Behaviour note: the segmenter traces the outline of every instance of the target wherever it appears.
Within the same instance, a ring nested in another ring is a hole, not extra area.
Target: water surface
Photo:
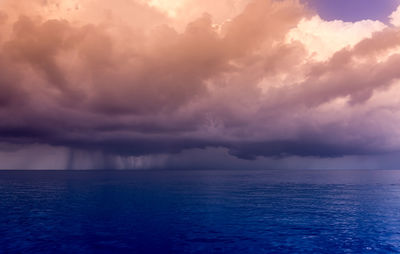
[[[257,171],[177,171],[0,171],[0,253],[242,253],[395,253],[400,252],[400,172],[360,170],[346,171],[335,170]]]

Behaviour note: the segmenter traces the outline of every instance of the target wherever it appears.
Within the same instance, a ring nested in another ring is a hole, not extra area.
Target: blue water
[[[35,171],[0,172],[0,253],[392,253],[400,252],[400,171],[316,171],[189,171]]]

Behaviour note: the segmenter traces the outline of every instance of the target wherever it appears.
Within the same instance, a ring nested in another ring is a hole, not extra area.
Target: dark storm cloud
[[[109,9],[100,11],[94,9],[78,14],[86,6],[73,8],[65,14],[57,6],[55,17],[43,12],[43,8],[50,8],[53,1],[44,5],[37,2],[30,3],[31,13],[21,1],[7,1],[6,8],[0,12],[0,118],[0,141],[17,144],[41,144],[66,147],[79,150],[98,151],[111,155],[135,156],[178,153],[188,149],[225,148],[234,156],[250,160],[262,156],[266,157],[305,156],[333,157],[382,153],[397,150],[399,145],[391,140],[394,129],[390,124],[384,130],[369,122],[394,123],[393,115],[377,101],[371,102],[373,95],[391,88],[399,77],[400,56],[394,51],[400,42],[398,28],[387,28],[351,47],[340,49],[331,57],[321,61],[310,58],[306,46],[301,40],[289,41],[286,36],[304,18],[310,17],[310,12],[296,0],[274,1],[254,0],[240,14],[216,25],[210,15],[205,14],[193,20],[180,30],[174,26],[174,18],[168,17],[156,8],[139,1],[131,1],[127,7],[139,15],[127,15],[120,0],[113,6],[103,3]],[[399,108],[392,105],[393,113]]]

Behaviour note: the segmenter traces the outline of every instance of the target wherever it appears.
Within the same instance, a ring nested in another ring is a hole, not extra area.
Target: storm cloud
[[[366,20],[358,22],[326,21],[307,5],[295,0],[220,1],[215,7],[207,1],[188,0],[171,3],[167,1],[121,0],[113,1],[40,1],[2,0],[0,7],[0,134],[1,149],[35,146],[66,150],[65,168],[76,167],[78,157],[90,153],[102,165],[95,168],[130,167],[152,158],[161,165],[171,156],[199,150],[221,149],[240,159],[249,161],[264,157],[276,160],[292,157],[333,158],[351,156],[384,155],[400,151],[399,126],[400,31],[397,11],[391,15],[392,24],[384,24],[378,21]]]

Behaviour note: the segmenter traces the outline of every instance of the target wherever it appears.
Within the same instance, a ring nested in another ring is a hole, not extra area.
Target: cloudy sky
[[[127,169],[154,168],[242,169],[299,168],[379,168],[398,169],[400,164],[400,13],[400,1],[392,0],[337,0],[333,1],[313,0],[114,0],[0,0],[0,169]]]

